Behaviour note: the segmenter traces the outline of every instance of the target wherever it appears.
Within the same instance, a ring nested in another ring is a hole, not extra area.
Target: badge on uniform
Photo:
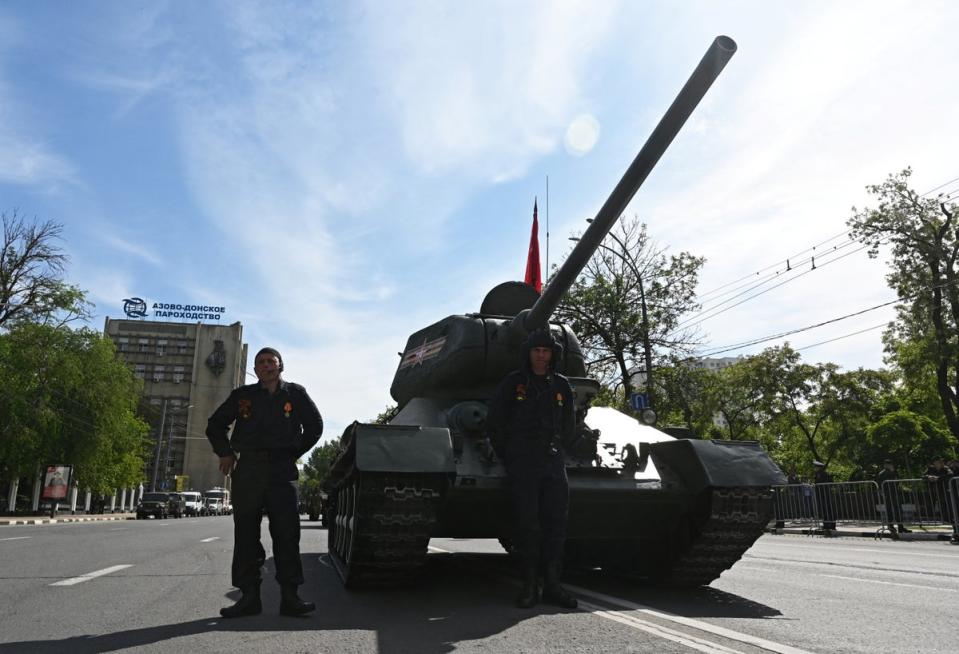
[[[563,398],[564,400],[562,393],[557,392],[556,397],[557,405],[560,407],[564,406],[563,405]]]
[[[525,401],[526,397],[526,388],[525,384],[518,384],[515,389],[516,395],[516,401]]]
[[[288,401],[284,404],[283,411],[284,409],[284,414],[286,418],[289,418],[293,409],[292,403]]]
[[[247,399],[240,399],[238,402],[238,412],[241,417],[247,419],[251,417],[252,413],[252,404],[251,400]]]

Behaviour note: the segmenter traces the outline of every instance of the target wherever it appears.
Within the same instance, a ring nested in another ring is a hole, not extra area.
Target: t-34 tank
[[[499,381],[519,364],[520,346],[529,330],[547,325],[565,348],[558,370],[569,378],[574,388],[579,446],[567,455],[570,499],[566,566],[590,566],[684,586],[706,585],[737,561],[762,533],[772,511],[770,486],[785,483],[780,471],[756,443],[675,439],[609,409],[597,409],[587,418],[588,408],[600,385],[587,377],[579,342],[568,326],[548,323],[552,312],[735,50],[735,42],[721,35],[714,42],[580,240],[541,296],[523,284],[510,281],[491,290],[477,313],[447,317],[409,336],[390,390],[400,409],[389,425],[352,424],[342,435],[343,452],[333,464],[327,486],[330,496],[326,519],[331,559],[346,586],[388,586],[411,582],[425,564],[430,537],[498,538],[507,542],[511,532],[504,466],[487,458],[483,430],[487,402]],[[612,452],[619,453],[628,442],[639,450],[641,463],[626,470]],[[590,427],[602,422],[602,434]]]

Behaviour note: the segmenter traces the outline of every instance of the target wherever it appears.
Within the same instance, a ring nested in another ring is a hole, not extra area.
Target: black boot
[[[898,527],[899,533],[912,533],[912,530],[906,528],[904,525],[900,524]]]
[[[553,563],[547,566],[543,592],[543,601],[568,609],[575,609],[578,605],[577,599],[568,593],[562,586],[559,581],[560,577],[560,565]]]
[[[537,575],[535,565],[532,568],[526,567],[523,572],[523,584],[520,592],[516,599],[516,606],[520,608],[530,608],[536,605],[540,600],[540,591],[538,585]]]
[[[260,598],[260,587],[258,585],[241,590],[242,596],[234,605],[220,609],[220,613],[223,618],[233,618],[251,615],[259,615],[262,611],[262,606]]]
[[[280,614],[288,616],[299,616],[314,611],[316,607],[314,602],[305,601],[299,598],[297,592],[297,586],[293,585],[285,585],[281,587],[281,595]]]

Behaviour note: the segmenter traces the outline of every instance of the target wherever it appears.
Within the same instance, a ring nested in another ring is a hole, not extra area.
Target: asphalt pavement
[[[228,517],[188,519],[0,526],[0,652],[234,652],[257,651],[310,652],[723,652],[802,652],[948,651],[953,640],[954,607],[959,596],[959,548],[942,542],[898,542],[788,535],[765,535],[744,558],[708,588],[692,591],[663,591],[595,573],[572,575],[567,580],[582,602],[579,610],[567,611],[545,605],[526,611],[511,606],[517,589],[505,556],[496,541],[434,539],[424,579],[414,588],[383,591],[348,591],[343,589],[326,556],[326,531],[315,523],[303,522],[302,552],[307,581],[300,594],[318,603],[318,612],[302,619],[278,616],[279,589],[271,579],[273,570],[266,521],[262,532],[267,553],[263,615],[229,621],[221,620],[217,611],[236,597],[229,584],[233,521]]]

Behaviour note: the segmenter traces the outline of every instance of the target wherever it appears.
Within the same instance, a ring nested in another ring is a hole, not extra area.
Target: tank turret
[[[654,579],[684,586],[706,585],[736,561],[762,533],[772,511],[771,485],[785,482],[777,467],[756,443],[675,439],[608,407],[589,412],[589,404],[600,385],[586,376],[582,351],[569,326],[549,322],[561,300],[737,47],[732,40],[721,35],[712,43],[696,69],[563,264],[540,295],[524,284],[509,281],[490,290],[477,313],[449,316],[409,336],[390,389],[400,409],[388,425],[352,424],[341,437],[342,452],[330,470],[325,517],[332,563],[347,586],[393,586],[411,582],[424,567],[430,537],[499,538],[509,550],[510,525],[506,471],[487,451],[483,431],[487,402],[499,381],[519,364],[520,345],[529,331],[547,325],[565,348],[557,367],[572,383],[578,435],[592,447],[565,453],[570,489],[567,566],[616,571],[630,577]],[[629,446],[641,456],[626,467],[617,456]]]

